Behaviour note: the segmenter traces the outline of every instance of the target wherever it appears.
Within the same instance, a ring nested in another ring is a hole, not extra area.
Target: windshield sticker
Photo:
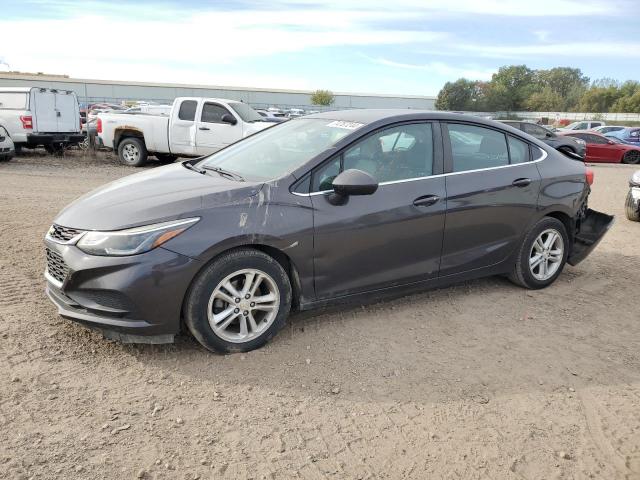
[[[355,122],[341,121],[333,121],[326,125],[328,127],[343,128],[341,129],[353,130],[357,129],[363,126],[365,124]]]

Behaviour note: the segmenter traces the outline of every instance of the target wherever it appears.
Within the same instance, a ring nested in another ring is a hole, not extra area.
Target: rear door
[[[55,95],[57,123],[57,132],[65,132],[63,133],[77,132],[80,130],[79,125],[79,108],[75,94],[71,93],[58,91]]]
[[[199,154],[205,154],[212,153],[242,138],[242,121],[228,109],[223,105],[216,102],[206,101],[203,105],[197,124],[196,141]],[[237,123],[233,125],[229,123],[222,122],[222,118],[225,114],[237,119]]]
[[[189,155],[196,154],[196,114],[198,107],[198,99],[182,99],[173,107],[169,124],[169,145],[172,153]]]
[[[536,211],[541,176],[531,158],[529,144],[520,139],[493,128],[470,123],[443,123],[444,137],[445,169],[449,172],[446,176],[447,208],[440,276],[452,275],[494,265],[506,259],[520,244],[523,233]]]
[[[426,122],[406,124],[374,132],[314,170],[312,177],[311,195],[314,211],[314,259],[316,295],[320,299],[337,297],[434,278],[438,275],[446,208],[445,178],[440,174],[442,162],[441,137],[438,124]],[[331,203],[332,181],[341,171],[352,168],[359,169],[371,174],[379,183],[378,189],[373,195],[351,196],[342,204]]]
[[[56,94],[50,90],[46,89],[33,89],[31,94],[32,96],[32,103],[31,108],[33,120],[33,133],[54,133],[58,131],[58,119],[56,109]]]

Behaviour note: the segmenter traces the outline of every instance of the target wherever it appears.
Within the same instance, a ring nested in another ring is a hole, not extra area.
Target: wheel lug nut
[[[255,307],[255,302],[251,302],[250,305],[251,307]]]
[[[238,303],[242,300],[240,298],[235,298],[235,303]]]
[[[248,314],[248,311],[244,311],[243,314],[245,316],[249,315]]]
[[[239,308],[235,308],[234,311],[234,313],[238,313],[239,312]]]
[[[250,298],[250,294],[246,294],[245,297],[245,299],[249,299]]]

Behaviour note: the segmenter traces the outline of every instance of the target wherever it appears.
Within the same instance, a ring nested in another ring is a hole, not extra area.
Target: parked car
[[[597,127],[604,126],[607,124],[602,121],[579,121],[571,123],[565,127],[561,127],[556,129],[556,131],[561,132],[581,130],[589,130],[593,129]]]
[[[171,342],[182,321],[204,347],[217,352],[246,351],[260,347],[283,327],[291,309],[305,310],[339,302],[361,302],[489,275],[507,274],[517,284],[533,290],[550,286],[568,263],[575,266],[594,249],[614,219],[586,207],[594,172],[532,137],[498,122],[440,112],[405,110],[348,110],[301,117],[262,131],[209,156],[170,165],[120,179],[82,197],[60,212],[46,237],[47,293],[62,315],[106,332],[107,337],[131,341]]]
[[[0,89],[0,122],[8,132],[17,150],[24,148],[34,148],[43,145],[49,152],[58,151],[69,145],[75,145],[83,139],[81,131],[79,106],[76,94],[71,91],[33,87],[6,87]]]
[[[583,139],[586,143],[586,150],[585,161],[592,162],[621,163],[636,164],[640,162],[640,146],[636,146],[625,144],[620,140],[613,137],[609,138],[591,131],[575,131],[561,134]]]
[[[625,127],[623,129],[607,133],[606,136],[609,137],[614,137],[620,140],[624,143],[640,146],[640,127]]]
[[[501,122],[523,131],[552,147],[558,150],[576,154],[581,157],[585,157],[586,147],[586,143],[581,139],[557,134],[542,126],[531,122],[505,120]]]
[[[593,128],[592,130],[597,133],[604,135],[608,134],[608,133],[620,130],[627,128],[623,126],[614,126],[604,125],[606,126],[601,126]]]
[[[305,115],[305,113],[304,109],[294,108],[290,108],[286,114],[287,117],[292,118],[296,118]]]
[[[259,115],[263,117],[263,121],[267,122],[278,123],[288,120],[288,118],[283,114],[278,114],[264,110],[256,110],[256,111]]]
[[[637,170],[631,177],[629,181],[629,191],[628,191],[625,203],[625,212],[627,219],[637,222],[640,221],[640,170]]]
[[[267,122],[247,104],[231,100],[195,97],[180,97],[175,100],[169,116],[141,115],[122,113],[98,114],[97,129],[100,144],[117,152],[121,162],[126,165],[139,167],[145,165],[149,155],[153,155],[162,162],[172,163],[178,156],[195,157],[212,153],[258,131],[273,125]]]
[[[15,153],[15,149],[14,144],[7,130],[0,124],[0,161],[6,161],[10,160],[14,157]]]

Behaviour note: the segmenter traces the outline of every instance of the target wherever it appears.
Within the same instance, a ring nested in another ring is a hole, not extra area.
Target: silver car
[[[0,161],[7,161],[14,157],[15,153],[15,149],[14,144],[6,129],[0,124]]]

